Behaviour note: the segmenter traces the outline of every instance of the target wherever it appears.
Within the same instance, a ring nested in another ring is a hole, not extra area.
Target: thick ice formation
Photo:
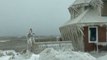
[[[13,51],[14,53],[11,55],[9,55],[5,53],[2,54],[6,54],[2,56],[1,55],[0,60],[96,60],[96,58],[95,58],[89,54],[87,53],[79,52],[75,52],[70,50],[64,51],[57,51],[52,48],[48,48],[46,49],[39,54],[38,55],[28,52],[25,54],[17,54],[17,53]],[[7,53],[13,52],[11,51]]]
[[[96,60],[96,58],[95,58],[89,54],[87,53],[80,52],[68,51],[57,51],[53,49],[49,48],[47,49],[46,49],[42,52],[40,54],[40,60]]]
[[[21,55],[20,56],[16,56],[12,59],[10,57],[10,60],[35,60],[39,60],[39,55],[33,54],[28,58],[27,58]]]
[[[21,54],[17,53],[13,50],[8,50],[10,51],[0,51],[0,56],[1,54],[0,59],[1,60],[39,60],[39,55],[38,55],[28,52],[24,54]]]
[[[0,57],[4,56],[8,56],[6,55],[10,56],[17,55],[17,53],[13,50],[6,50],[4,51],[0,50]]]
[[[107,55],[103,56],[97,59],[98,60],[107,60]]]
[[[51,48],[48,48],[46,49],[40,53],[40,60],[58,60],[54,57],[59,53],[57,51]]]
[[[10,60],[8,59],[12,56],[2,56],[1,58],[0,56],[0,60]]]

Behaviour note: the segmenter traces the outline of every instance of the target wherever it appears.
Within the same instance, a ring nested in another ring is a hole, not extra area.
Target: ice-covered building
[[[68,9],[71,15],[71,17],[69,21],[68,21],[59,28],[62,36],[63,40],[72,40],[72,44],[73,44],[75,50],[86,51],[90,51],[97,50],[101,48],[101,46],[107,45],[107,0],[76,0]]]

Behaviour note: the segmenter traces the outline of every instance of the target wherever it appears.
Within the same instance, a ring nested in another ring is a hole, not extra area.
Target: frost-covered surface
[[[47,48],[49,49],[46,49],[42,52],[40,54],[40,60],[96,60],[96,58],[95,58],[89,54],[87,53],[80,52],[68,51],[70,50],[66,51],[57,51],[51,48]]]
[[[98,60],[107,60],[107,55],[103,56],[97,59]]]
[[[92,54],[91,55],[97,58],[107,55],[107,52],[105,51],[96,52],[98,51],[93,51],[88,53]]]
[[[72,42],[70,41],[54,41],[52,42],[39,42],[35,43],[35,47],[36,45],[35,49],[35,53],[37,53],[37,54],[41,52],[45,49],[48,48],[52,48],[56,50],[68,50],[69,49],[74,50],[73,45],[72,47]]]
[[[16,53],[14,50],[12,54],[12,51],[7,51],[8,52],[1,51],[0,52],[3,52],[4,55],[0,56],[0,60],[96,60],[96,58],[95,58],[89,54],[87,53],[79,52],[75,52],[71,50],[58,50],[60,51],[55,50],[52,48],[48,48],[46,49],[39,54],[37,55],[30,52],[29,52],[22,54]],[[7,54],[7,52],[10,53],[11,52],[11,54]],[[2,53],[0,53],[0,54],[1,54]]]
[[[10,51],[0,51],[0,56],[1,54],[0,59],[1,60],[39,60],[39,55],[34,54],[30,52],[29,52],[22,54],[17,53],[13,50],[8,50]]]
[[[0,60],[9,60],[11,56],[2,56],[1,58],[0,56]]]
[[[39,55],[34,54],[30,54],[32,55],[26,57],[22,55],[16,56],[14,58],[10,58],[10,60],[39,60]]]
[[[6,50],[4,51],[0,50],[0,57],[5,56],[13,56],[19,54],[17,53],[13,50]]]
[[[100,57],[96,60],[107,60],[107,55],[104,56]]]

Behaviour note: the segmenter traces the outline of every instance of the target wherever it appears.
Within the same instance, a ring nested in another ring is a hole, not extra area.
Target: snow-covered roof
[[[76,1],[72,4],[74,5],[86,3],[90,3],[91,0],[74,0]]]
[[[72,24],[88,24],[93,23],[91,24],[96,23],[102,23],[100,24],[105,23],[107,24],[107,17],[103,17],[98,14],[98,11],[92,9],[88,9],[76,18],[72,20],[70,20],[63,25],[64,26]]]
[[[98,11],[90,9],[88,12],[87,10],[87,12],[82,19],[79,20],[78,23],[107,23],[107,19],[105,19],[100,15],[99,15]]]
[[[98,24],[101,23],[102,24],[104,23],[105,24],[106,23],[107,24],[107,19],[105,17],[103,17],[100,15],[101,14],[101,11],[100,11],[101,8],[103,3],[102,0],[75,0],[75,2],[69,7],[70,8],[69,11],[70,11],[71,17],[72,19],[71,19],[62,26],[60,27],[62,27],[67,25],[70,25],[70,24]],[[82,6],[80,8],[83,8],[84,7],[85,8],[87,6],[87,8],[86,9],[82,10],[82,13],[81,10],[78,10],[76,7]],[[78,12],[81,12],[79,15]],[[78,14],[78,15],[75,17],[76,14]],[[73,10],[75,10],[74,12]],[[74,13],[76,13],[75,15]],[[84,6],[85,6],[85,7]],[[76,12],[77,12],[77,13]]]
[[[90,0],[75,0],[74,3],[69,6],[69,8],[72,7],[76,6],[80,6],[81,4],[85,4],[85,5],[90,3],[92,1]]]

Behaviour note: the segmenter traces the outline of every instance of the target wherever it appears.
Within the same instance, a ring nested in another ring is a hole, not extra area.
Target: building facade
[[[71,15],[71,16],[70,20],[63,25],[59,28],[61,32],[61,34],[63,38],[63,40],[71,40],[73,45],[75,49],[75,50],[86,51],[90,51],[97,50],[97,51],[104,46],[106,46],[107,44],[107,16],[106,18],[107,14],[107,0],[77,0],[68,8]]]

